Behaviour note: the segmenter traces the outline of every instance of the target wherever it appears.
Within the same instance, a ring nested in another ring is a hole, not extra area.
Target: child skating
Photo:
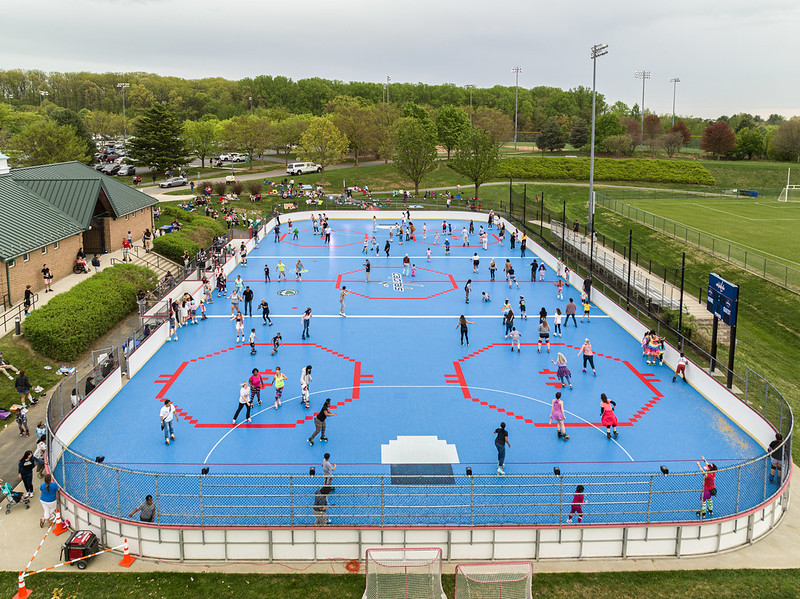
[[[552,363],[556,365],[557,369],[557,376],[563,388],[565,385],[565,380],[570,389],[574,388],[571,382],[571,373],[567,366],[567,360],[563,353],[559,352],[555,361],[551,360]]]
[[[697,512],[697,517],[713,516],[713,498],[717,493],[715,485],[715,479],[717,468],[715,464],[707,462],[703,456],[701,456],[704,466],[697,462],[698,467],[703,475],[703,488],[702,495],[701,510]]]
[[[521,334],[515,327],[511,327],[513,328],[509,334],[511,341],[511,351],[513,352],[516,345],[517,352],[521,354],[520,346],[520,342]]]
[[[565,441],[569,440],[569,436],[566,433],[565,422],[564,405],[561,399],[561,392],[557,392],[552,402],[549,424],[551,424],[555,419],[557,426],[557,438]]]
[[[567,520],[568,523],[572,523],[573,514],[578,514],[577,523],[581,523],[583,516],[582,505],[586,503],[583,485],[577,485],[575,493],[572,501],[570,514]]]
[[[272,339],[272,342],[273,348],[271,352],[271,355],[275,355],[277,353],[282,342],[282,337],[279,331]]]
[[[612,438],[612,429],[614,439],[618,438],[617,426],[618,420],[614,412],[616,404],[614,401],[608,399],[605,393],[601,393],[601,424],[606,427],[608,440]]]
[[[249,344],[251,349],[250,354],[251,355],[256,355],[255,342],[259,339],[256,335],[256,330],[257,329],[253,328],[249,336]]]

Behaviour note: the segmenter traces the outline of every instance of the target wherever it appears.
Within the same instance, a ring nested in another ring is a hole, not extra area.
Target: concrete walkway
[[[542,573],[556,572],[644,571],[723,569],[740,569],[744,568],[771,569],[800,568],[800,511],[793,509],[788,511],[779,527],[767,537],[747,547],[734,551],[706,557],[688,558],[622,559],[602,559],[542,561],[534,563],[534,571]],[[37,492],[29,510],[19,505],[14,507],[9,515],[0,515],[0,570],[19,571],[24,568],[45,532],[38,527],[42,511]],[[120,554],[113,552],[98,557],[89,565],[90,570],[100,572],[148,572],[153,571],[176,572],[287,573],[297,572],[298,564],[287,565],[279,563],[213,562],[201,563],[138,559],[130,569],[118,566]],[[31,569],[42,568],[59,563],[59,552],[68,535],[56,537],[51,533],[47,538]],[[311,562],[299,565],[303,573],[346,573],[344,560]],[[444,563],[444,573],[453,573],[456,564]],[[800,491],[800,485],[795,478],[791,484],[793,494]],[[28,583],[35,585],[35,576]],[[36,478],[35,487],[40,483]]]

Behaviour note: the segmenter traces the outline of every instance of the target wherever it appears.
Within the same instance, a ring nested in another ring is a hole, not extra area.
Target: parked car
[[[229,154],[222,154],[217,158],[218,160],[219,161],[231,161],[231,155]]]
[[[188,179],[182,175],[178,177],[173,177],[169,178],[164,181],[159,183],[159,188],[167,188],[188,185]]]
[[[100,162],[94,166],[94,169],[97,171],[103,171],[103,170],[107,165],[108,167],[107,163]]]
[[[125,164],[120,167],[117,173],[118,176],[132,176],[136,174],[136,170],[134,166],[129,164]]]
[[[310,162],[297,162],[293,163],[289,163],[287,167],[287,174],[292,175],[300,175],[313,172],[321,172],[322,168],[318,165],[314,163]]]
[[[234,153],[230,155],[230,161],[232,162],[236,162],[240,163],[248,161],[247,160],[247,155],[245,154]]]
[[[112,163],[114,164],[109,164],[104,167],[101,172],[105,174],[113,176],[117,174],[121,167],[121,165],[117,163]]]

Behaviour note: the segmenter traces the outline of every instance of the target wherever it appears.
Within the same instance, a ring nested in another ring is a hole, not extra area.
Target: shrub
[[[608,181],[642,181],[668,183],[679,183],[705,185],[715,185],[715,179],[704,166],[694,161],[681,160],[621,159],[597,158],[595,162],[595,180]],[[520,157],[501,159],[498,169],[498,177],[503,178],[538,180],[544,181],[566,179],[589,180],[589,158],[580,158]]]
[[[247,181],[247,190],[251,195],[255,195],[261,192],[263,188],[263,182],[260,180],[251,180]]]
[[[25,320],[25,334],[33,349],[44,356],[60,361],[73,361],[94,342],[137,308],[136,292],[141,289],[148,290],[156,286],[157,276],[146,267],[127,264],[120,264],[105,269],[67,291],[54,297],[45,305],[32,312]]]
[[[244,188],[243,184],[239,181],[235,181],[231,186],[233,193],[240,196]]]
[[[183,263],[183,255],[185,251],[194,257],[200,250],[200,245],[182,230],[157,237],[153,241],[153,249],[154,251],[179,264]]]
[[[216,181],[212,186],[213,193],[218,196],[224,196],[227,192],[227,187],[225,181]]]

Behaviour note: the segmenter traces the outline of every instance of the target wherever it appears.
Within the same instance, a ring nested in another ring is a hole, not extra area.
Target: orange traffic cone
[[[123,559],[119,562],[119,566],[126,567],[130,567],[134,562],[136,558],[130,555],[128,541],[125,537],[123,547]]]
[[[65,525],[61,519],[59,510],[56,510],[56,520],[55,525],[52,531],[57,536],[62,534],[68,531],[68,529]]]
[[[23,573],[19,573],[19,586],[18,593],[13,596],[12,599],[25,599],[31,595],[32,591],[28,590],[25,585],[25,582]]]

